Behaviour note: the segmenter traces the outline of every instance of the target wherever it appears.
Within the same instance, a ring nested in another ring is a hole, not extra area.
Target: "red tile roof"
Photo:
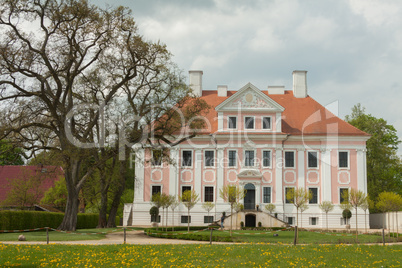
[[[56,181],[62,176],[64,176],[64,173],[61,167],[53,166],[41,166],[37,165],[35,166],[0,166],[0,202],[4,201],[11,189],[10,181],[16,179],[22,178],[26,178],[37,173],[43,174],[45,175],[44,180],[40,186],[43,193],[51,187],[54,186],[55,181]],[[39,197],[42,198],[43,196]]]
[[[323,106],[309,96],[305,98],[295,98],[292,91],[285,91],[284,95],[270,94],[266,91],[261,91],[284,108],[286,108],[282,114],[282,132],[287,134],[296,135],[329,135],[352,136],[368,136],[370,135],[356,128],[333,114]],[[214,108],[238,91],[228,91],[227,97],[221,97],[217,96],[217,91],[203,91],[202,99],[212,106],[207,116],[206,116],[211,125],[212,132],[217,132],[218,126],[217,113]]]

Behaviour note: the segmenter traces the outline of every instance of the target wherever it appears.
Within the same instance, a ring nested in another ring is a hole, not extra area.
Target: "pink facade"
[[[139,150],[139,159],[143,159],[144,166],[136,164],[136,178],[135,199],[131,207],[134,225],[148,222],[151,194],[160,191],[167,194],[178,196],[185,190],[194,190],[200,195],[200,201],[193,210],[196,216],[192,217],[192,222],[203,222],[205,214],[200,205],[204,202],[215,202],[214,217],[218,217],[223,212],[227,212],[229,206],[219,195],[219,190],[224,186],[230,184],[239,185],[247,189],[246,197],[241,201],[247,209],[263,208],[267,203],[276,204],[276,212],[285,220],[292,218],[295,211],[294,206],[286,201],[286,192],[290,188],[305,188],[312,191],[314,196],[309,205],[310,218],[317,218],[311,222],[316,223],[321,214],[317,205],[323,201],[329,201],[338,206],[340,202],[340,193],[345,189],[357,189],[367,193],[365,144],[369,136],[338,118],[307,95],[307,87],[297,86],[292,90],[261,91],[250,83],[237,91],[201,91],[197,94],[213,107],[205,118],[207,125],[206,132],[190,140],[170,149],[171,160],[176,164],[163,163],[159,166],[153,165],[152,147]],[[337,217],[332,224],[337,227],[340,223]],[[179,211],[177,221],[184,215]]]

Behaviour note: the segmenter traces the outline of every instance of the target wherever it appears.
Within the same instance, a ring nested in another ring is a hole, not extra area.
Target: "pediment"
[[[284,108],[270,98],[260,90],[256,87],[250,83],[248,83],[237,92],[226,100],[216,107],[216,111],[236,111],[241,110],[258,111],[279,112],[283,112]]]
[[[239,177],[237,178],[257,178],[255,177],[261,178],[262,176],[261,172],[257,169],[241,169],[237,176]]]

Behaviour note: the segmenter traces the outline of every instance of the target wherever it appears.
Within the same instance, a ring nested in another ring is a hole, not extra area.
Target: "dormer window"
[[[271,129],[271,117],[262,117],[262,128],[265,129]]]
[[[245,129],[254,129],[255,127],[254,121],[254,117],[245,117],[244,120],[245,118],[244,122],[245,120]]]
[[[233,116],[229,116],[228,119],[228,129],[237,129],[237,117]]]

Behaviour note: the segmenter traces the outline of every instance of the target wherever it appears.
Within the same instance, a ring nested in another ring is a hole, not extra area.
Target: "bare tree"
[[[301,229],[302,227],[302,213],[309,208],[307,204],[305,204],[301,206],[300,208],[300,212],[301,220],[300,218],[301,222]]]
[[[188,191],[184,191],[184,192],[180,197],[180,199],[184,206],[187,208],[188,212],[187,223],[188,221],[188,231],[190,230],[189,225],[190,227],[190,211],[195,205],[199,200],[199,195],[194,191],[196,190],[186,190]]]
[[[274,204],[270,203],[266,205],[265,204],[265,208],[269,213],[271,215],[270,220],[270,224],[272,228],[272,213],[275,211],[276,207]]]
[[[246,193],[246,190],[245,190],[241,187],[235,184],[229,184],[227,185],[222,187],[219,192],[221,198],[225,201],[229,203],[230,203],[231,210],[231,214],[230,216],[231,220],[230,229],[230,237],[232,234],[232,221],[233,211],[236,203],[237,203],[242,199],[243,199]]]
[[[208,218],[209,220],[209,214],[211,210],[215,207],[215,204],[211,202],[205,202],[202,204],[202,208],[207,211]]]
[[[180,203],[179,200],[177,200],[175,196],[171,196],[173,197],[172,203],[170,207],[172,211],[172,231],[174,231],[174,210],[178,207]]]
[[[323,201],[323,202],[319,204],[319,208],[324,212],[326,213],[326,228],[328,232],[328,213],[334,209],[334,206],[331,201]]]
[[[358,218],[357,209],[367,202],[367,195],[361,191],[352,188],[350,191],[344,193],[343,199],[345,200],[345,203],[349,203],[351,207],[355,209],[356,225],[356,241],[358,241]]]
[[[237,230],[238,222],[238,216],[237,214],[244,209],[244,205],[243,204],[239,202],[240,203],[236,203],[234,206],[234,210],[236,213],[236,228]]]

